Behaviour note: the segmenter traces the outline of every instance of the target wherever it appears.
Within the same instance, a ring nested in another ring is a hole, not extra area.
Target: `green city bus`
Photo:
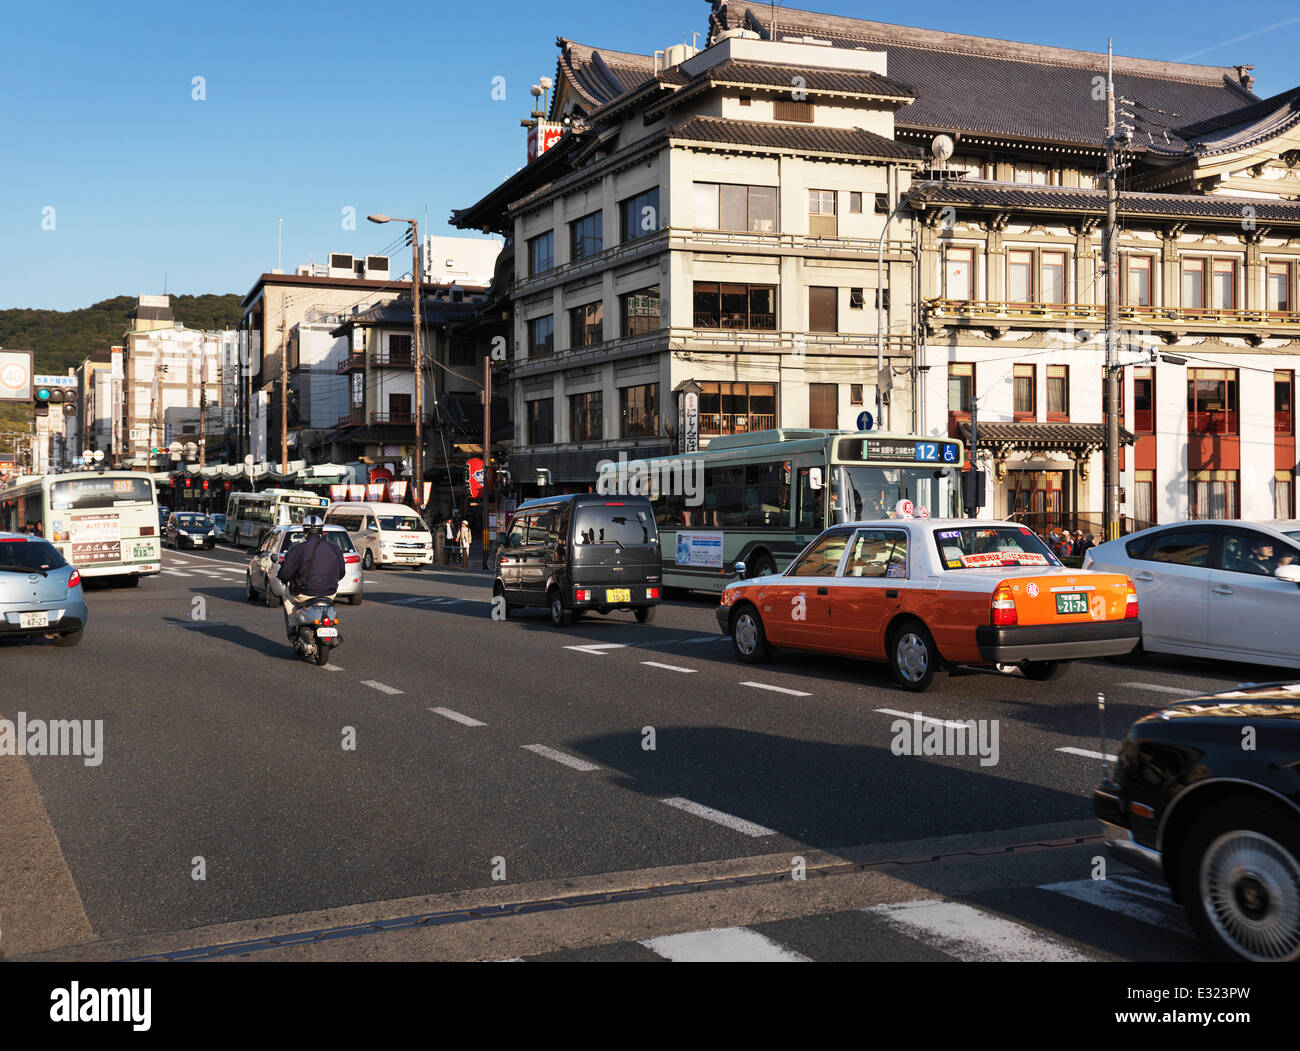
[[[736,561],[745,561],[747,578],[782,571],[822,531],[835,523],[895,517],[901,501],[910,501],[917,515],[939,518],[959,517],[964,450],[961,441],[911,435],[807,429],[780,429],[714,437],[704,451],[637,462],[624,470],[624,482],[643,474],[645,481],[618,491],[645,491],[652,500],[659,529],[665,586],[719,592],[734,578]]]

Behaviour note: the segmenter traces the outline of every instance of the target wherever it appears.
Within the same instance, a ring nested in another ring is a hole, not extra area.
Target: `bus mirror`
[[[809,485],[812,490],[816,491],[822,489],[823,485],[823,478],[821,468],[811,468],[809,472]]]

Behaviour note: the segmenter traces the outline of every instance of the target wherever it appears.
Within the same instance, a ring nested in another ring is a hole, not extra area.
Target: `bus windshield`
[[[153,503],[153,490],[150,480],[143,478],[82,478],[52,482],[50,489],[50,505],[53,510],[78,510]]]
[[[932,517],[958,517],[958,496],[955,472],[951,469],[835,465],[831,468],[832,522],[836,523],[893,518],[899,500],[909,500],[917,507],[926,507]]]

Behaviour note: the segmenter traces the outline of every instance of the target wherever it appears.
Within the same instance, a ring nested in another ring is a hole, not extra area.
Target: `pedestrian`
[[[458,544],[458,535],[454,518],[449,516],[444,522],[442,533],[447,560],[447,564],[451,564]]]
[[[472,532],[468,520],[462,520],[458,537],[462,553],[462,565],[467,569],[469,565],[470,552],[472,541]]]
[[[1070,557],[1073,553],[1073,544],[1071,539],[1071,535],[1068,530],[1062,529],[1053,552],[1060,558]]]

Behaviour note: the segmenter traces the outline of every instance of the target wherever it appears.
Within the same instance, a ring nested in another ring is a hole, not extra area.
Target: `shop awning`
[[[1047,452],[1058,452],[1077,455],[1095,452],[1105,447],[1107,425],[1102,423],[1042,422],[980,422],[978,426],[978,442],[982,450],[996,449],[1002,452],[1024,451]],[[1133,445],[1136,440],[1135,435],[1121,426],[1119,433],[1121,445]],[[971,433],[970,422],[961,422],[959,426],[959,437],[969,446]]]

